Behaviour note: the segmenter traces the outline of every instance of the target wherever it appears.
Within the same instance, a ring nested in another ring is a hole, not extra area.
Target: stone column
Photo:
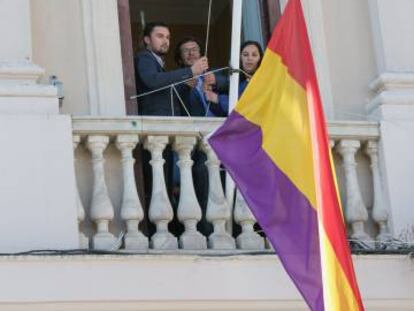
[[[368,107],[371,119],[378,119],[381,123],[380,131],[381,135],[379,146],[379,167],[384,178],[384,202],[389,205],[390,215],[389,221],[393,237],[405,239],[405,237],[400,235],[414,227],[414,211],[413,207],[414,195],[412,183],[414,179],[414,166],[410,165],[414,152],[414,145],[410,143],[414,134],[414,25],[412,14],[414,10],[414,0],[369,0],[370,12],[378,77],[370,84],[374,95]]]

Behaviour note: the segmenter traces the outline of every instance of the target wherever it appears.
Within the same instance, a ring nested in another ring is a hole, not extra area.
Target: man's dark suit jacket
[[[145,93],[192,77],[192,73],[191,68],[183,68],[171,71],[165,71],[151,52],[145,49],[135,56],[135,65],[136,81],[138,94]],[[182,115],[179,103],[174,93],[173,105],[171,105],[171,90],[169,88],[138,98],[139,108],[138,110],[140,115],[148,115],[169,116],[173,115],[178,116]]]
[[[197,116],[202,117],[206,116],[206,112],[200,98],[194,94],[195,90],[189,86],[185,84],[178,86],[177,89],[188,111],[183,110],[183,116],[188,116],[189,113],[191,117],[192,116]],[[213,91],[220,93],[228,93],[229,83],[227,75],[220,73],[215,73],[216,83],[214,87]],[[209,109],[217,116],[223,116],[220,108],[217,104],[211,103]]]

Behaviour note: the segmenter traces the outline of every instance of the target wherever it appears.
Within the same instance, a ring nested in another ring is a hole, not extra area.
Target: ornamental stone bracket
[[[26,60],[21,61],[0,61],[0,97],[48,97],[57,98],[57,91],[55,87],[50,85],[45,85],[37,83],[45,72],[45,70],[39,66],[34,64]]]
[[[0,81],[3,83],[28,83],[35,84],[45,72],[41,67],[30,62],[31,61],[24,60],[20,61],[0,61]]]
[[[59,114],[59,106],[56,87],[51,85],[39,84],[38,82],[45,70],[27,60],[20,61],[0,61],[0,114],[23,114],[25,115]]]
[[[378,108],[384,105],[397,106],[409,106],[414,105],[414,73],[395,73],[385,72],[378,77],[370,84],[370,88],[374,94],[373,98],[367,106],[367,112],[370,114],[374,113]]]

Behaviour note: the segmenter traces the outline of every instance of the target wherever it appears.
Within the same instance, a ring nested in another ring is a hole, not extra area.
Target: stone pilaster
[[[0,114],[58,114],[58,102],[56,90],[54,87],[37,84],[37,82],[44,72],[44,70],[31,62],[32,54],[31,24],[30,13],[30,0],[3,0],[0,4],[0,37],[2,41],[0,49]]]
[[[391,214],[390,221],[390,226],[394,237],[400,237],[401,233],[414,226],[413,198],[412,181],[414,177],[414,166],[411,165],[414,148],[410,142],[414,134],[414,47],[412,43],[414,39],[414,22],[412,18],[412,13],[414,9],[414,2],[410,0],[397,0],[393,1],[381,0],[370,0],[369,3],[374,44],[378,75],[371,84],[371,88],[374,95],[367,108],[371,118],[375,118],[380,121],[381,139],[379,145],[379,163],[384,181],[385,195],[384,199],[389,206]]]
[[[0,5],[0,37],[2,43],[0,47],[0,140],[3,146],[7,146],[8,151],[0,154],[1,175],[0,180],[0,212],[2,216],[0,235],[9,236],[12,231],[12,238],[0,240],[0,252],[26,251],[40,249],[71,249],[79,247],[79,241],[77,221],[76,194],[72,143],[71,122],[69,117],[59,115],[57,92],[54,87],[39,84],[38,80],[44,73],[43,69],[31,62],[32,56],[31,21],[30,0],[1,0]]]

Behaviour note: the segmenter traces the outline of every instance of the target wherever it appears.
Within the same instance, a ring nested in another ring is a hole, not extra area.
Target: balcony
[[[201,139],[222,124],[222,119],[210,118],[133,117],[111,118],[74,117],[73,122],[73,134],[79,195],[79,216],[81,245],[85,248],[147,252],[211,252],[217,251],[235,253],[246,251],[271,251],[268,242],[255,231],[255,220],[241,196],[237,196],[233,210],[225,198],[220,175],[220,163],[211,148]],[[376,122],[333,122],[329,124],[330,138],[349,235],[354,247],[374,249],[390,238],[388,223],[389,211],[382,196],[381,175],[378,160],[379,127]],[[138,197],[134,169],[133,151],[139,145],[151,153],[152,172],[154,177],[150,204],[148,208],[142,206]],[[207,210],[203,216],[195,194],[191,169],[191,153],[196,149],[205,154],[209,187]],[[174,158],[179,161],[181,184],[178,208],[172,208],[167,192],[167,187],[163,172],[163,151],[169,147],[178,155]],[[171,232],[167,224],[174,219],[184,225],[183,233]],[[212,233],[199,232],[196,225],[200,220],[212,224]],[[149,221],[157,228],[150,234],[142,230],[142,220]],[[240,229],[233,231],[233,222]]]

